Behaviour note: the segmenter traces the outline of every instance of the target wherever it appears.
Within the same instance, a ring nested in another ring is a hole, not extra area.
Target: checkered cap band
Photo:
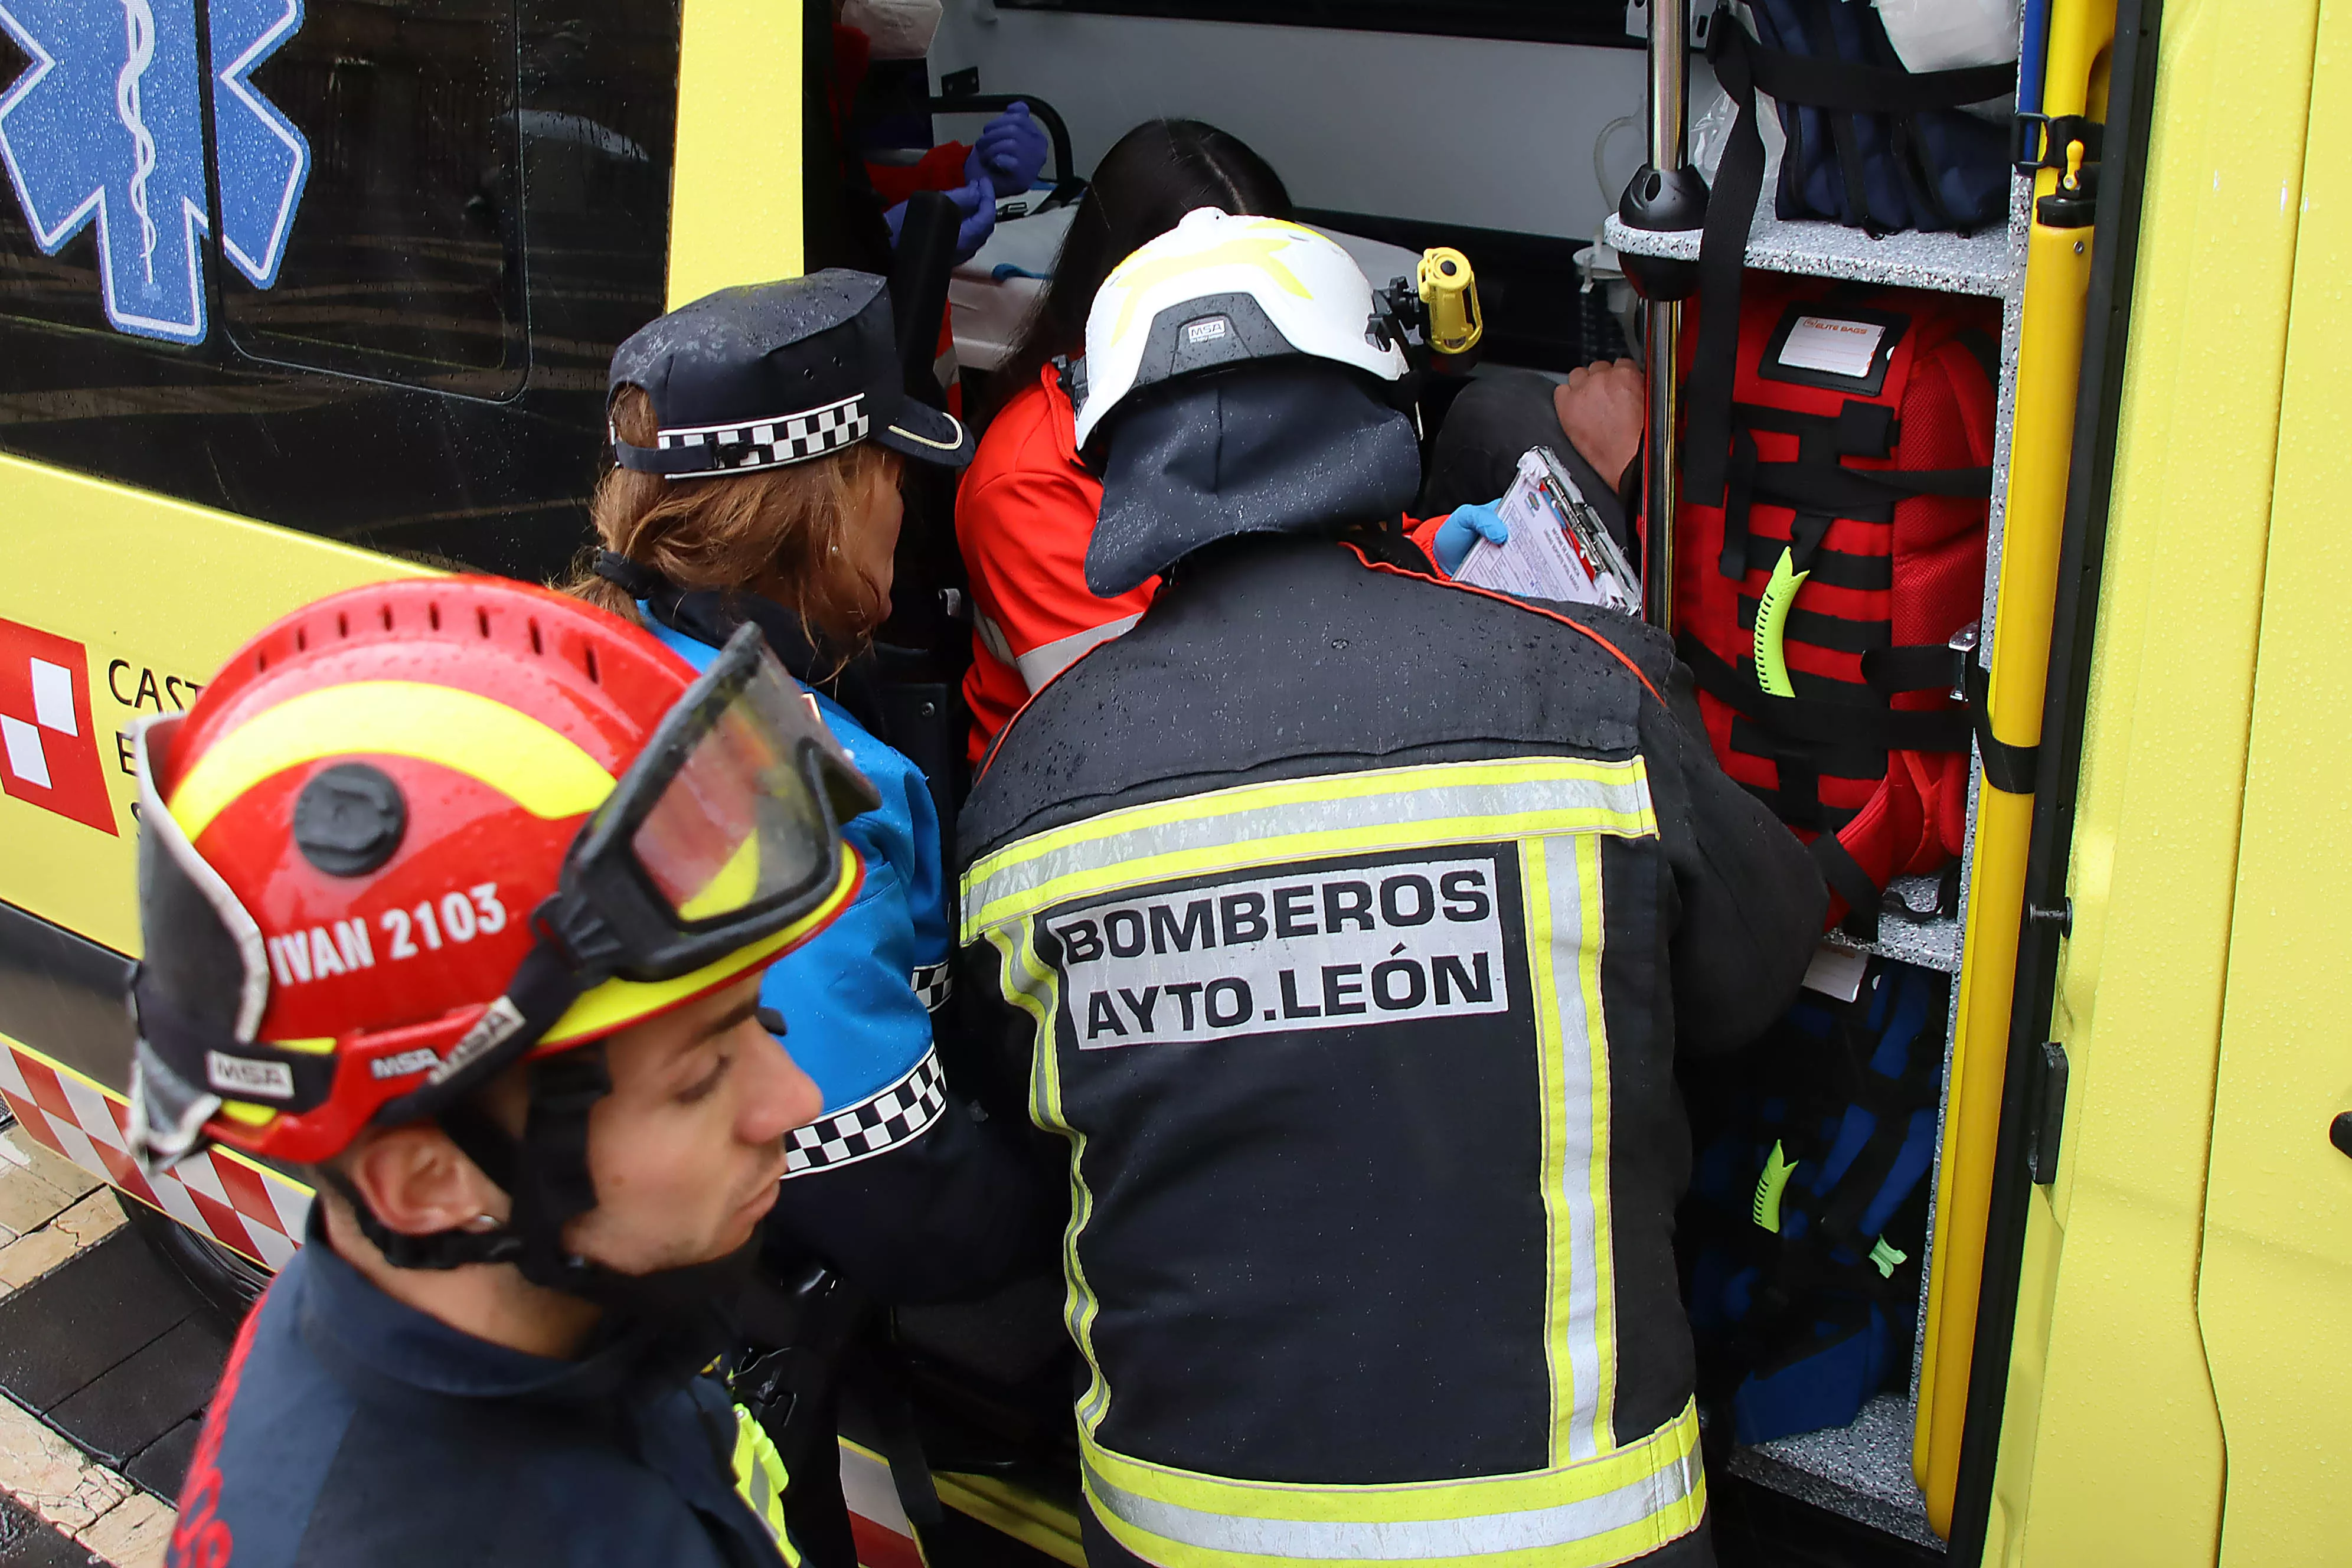
[[[909,979],[913,989],[929,1012],[936,1013],[948,1000],[951,992],[950,966],[946,963],[917,968]]]
[[[129,1151],[129,1106],[121,1097],[26,1051],[0,1047],[0,1095],[25,1134],[171,1218],[275,1271],[299,1249],[311,1195],[309,1190],[277,1173],[217,1149],[204,1150],[153,1178],[142,1174]]]
[[[929,1051],[905,1077],[866,1100],[791,1132],[788,1139],[786,1179],[860,1161],[914,1139],[936,1121],[946,1102],[943,1078],[936,1050]]]
[[[703,472],[742,472],[789,465],[820,458],[865,439],[872,428],[864,394],[860,394],[822,407],[740,425],[659,431],[656,449],[667,451],[701,447],[709,449],[709,463]]]

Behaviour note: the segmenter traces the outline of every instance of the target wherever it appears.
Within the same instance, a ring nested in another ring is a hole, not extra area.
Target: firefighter
[[[837,831],[876,795],[751,631],[698,676],[644,634],[572,599],[504,581],[460,578],[353,588],[295,613],[241,647],[188,712],[146,719],[132,734],[142,826],[132,1147],[151,1173],[212,1142],[309,1173],[317,1191],[304,1242],[239,1331],[190,1466],[169,1553],[173,1568],[454,1563],[745,1565],[790,1562],[774,1447],[704,1368],[730,1343],[725,1305],[744,1279],[787,1162],[787,1131],[817,1114],[820,1094],[757,1017],[761,972],[848,909],[869,869]]]
[[[1089,587],[1108,596],[1160,574],[1165,585],[1135,626],[1065,669],[1010,724],[961,815],[964,986],[992,1000],[1001,1039],[1034,1060],[1033,1115],[1066,1139],[1075,1212],[1065,1247],[1069,1327],[1090,1373],[1076,1406],[1091,1563],[1246,1568],[1291,1558],[1328,1564],[1710,1563],[1691,1357],[1669,1238],[1690,1150],[1672,1074],[1677,1053],[1723,1052],[1758,1035],[1793,996],[1814,944],[1826,894],[1801,845],[1716,766],[1666,639],[1609,611],[1528,605],[1444,582],[1391,526],[1421,481],[1412,422],[1387,400],[1405,367],[1346,252],[1296,225],[1201,210],[1111,274],[1091,310],[1076,442],[1103,475],[1104,506],[1086,562]]]

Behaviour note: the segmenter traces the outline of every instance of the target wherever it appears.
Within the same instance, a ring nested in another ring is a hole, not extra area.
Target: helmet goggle
[[[674,705],[571,844],[553,892],[530,916],[536,942],[500,995],[417,1088],[376,1110],[393,1122],[432,1116],[538,1041],[577,998],[605,980],[672,981],[823,913],[856,870],[838,827],[880,800],[752,626],[745,625]],[[131,733],[141,813],[140,903],[148,951],[131,992],[140,1033],[132,1099],[132,1151],[147,1169],[162,1169],[192,1152],[226,1099],[286,1111],[308,1110],[326,1100],[335,1079],[335,1054],[288,1049],[256,1038],[269,997],[270,970],[260,924],[179,827],[154,783],[184,716],[175,713],[142,719]]]

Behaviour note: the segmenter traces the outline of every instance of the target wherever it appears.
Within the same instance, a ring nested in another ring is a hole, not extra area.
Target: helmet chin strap
[[[513,1200],[510,1216],[504,1224],[415,1236],[392,1231],[339,1172],[329,1176],[352,1205],[362,1232],[395,1268],[445,1269],[478,1263],[511,1263],[532,1283],[594,1303],[623,1318],[686,1324],[726,1314],[752,1278],[758,1253],[757,1237],[721,1258],[641,1274],[625,1273],[572,1252],[562,1236],[569,1221],[596,1206],[596,1194],[586,1157],[590,1113],[612,1087],[601,1042],[530,1062],[526,1129],[519,1141],[470,1101],[446,1107],[436,1120],[453,1142]]]

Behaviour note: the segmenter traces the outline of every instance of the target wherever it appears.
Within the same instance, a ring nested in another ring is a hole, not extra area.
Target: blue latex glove
[[[1049,151],[1049,139],[1044,128],[1031,117],[1027,104],[1017,101],[984,125],[967,161],[965,171],[968,181],[989,180],[996,197],[1011,196],[1031,189],[1042,170]]]
[[[995,219],[995,197],[992,190],[983,178],[963,187],[944,193],[963,216],[959,227],[955,260],[960,263],[976,253],[992,235]],[[903,201],[884,213],[892,247],[895,250],[900,239],[908,205]]]
[[[1433,541],[1433,554],[1441,570],[1450,577],[1455,573],[1475,542],[1481,538],[1498,546],[1509,541],[1509,528],[1499,513],[1499,500],[1456,509],[1440,527]]]

